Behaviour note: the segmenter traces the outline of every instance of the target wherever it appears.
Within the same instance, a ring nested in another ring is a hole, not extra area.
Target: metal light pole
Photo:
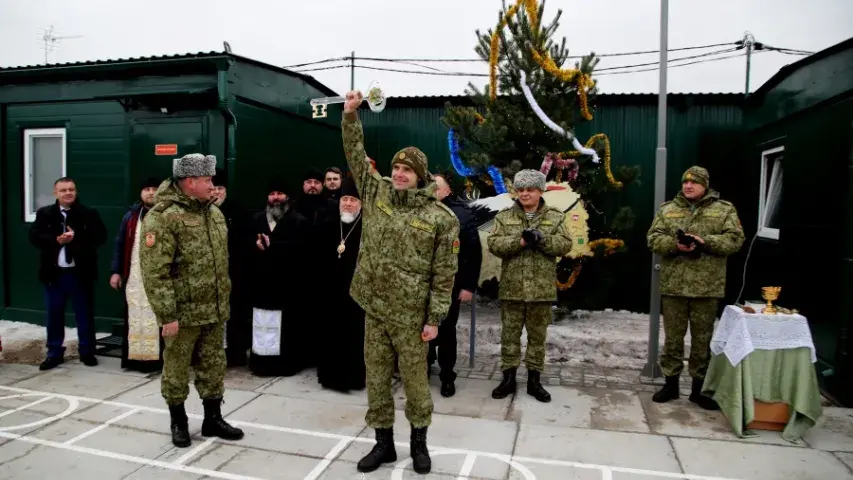
[[[658,145],[656,151],[655,186],[654,206],[655,211],[665,200],[667,152],[666,147],[667,105],[667,60],[668,38],[668,0],[661,0],[660,39],[660,57],[658,111]],[[663,375],[657,362],[658,358],[660,315],[660,278],[661,256],[653,253],[652,265],[649,327],[648,354],[647,362],[641,374],[646,377],[655,378]]]

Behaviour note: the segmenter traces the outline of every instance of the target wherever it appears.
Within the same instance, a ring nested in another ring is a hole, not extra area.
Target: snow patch
[[[579,310],[567,312],[555,308],[553,321],[548,328],[546,340],[546,364],[573,366],[596,366],[609,369],[641,370],[645,365],[648,352],[649,320],[648,314],[609,310],[591,312]],[[475,355],[499,359],[501,338],[500,310],[494,307],[478,304],[476,311],[476,334]],[[462,306],[457,327],[457,347],[460,354],[468,354],[470,338],[470,307]],[[663,326],[661,321],[658,344],[663,347],[664,339]],[[685,356],[689,355],[690,333],[685,336]],[[525,329],[522,334],[522,352],[526,349],[527,334]]]

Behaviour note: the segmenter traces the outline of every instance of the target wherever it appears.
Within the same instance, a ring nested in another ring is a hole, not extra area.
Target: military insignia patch
[[[406,156],[405,152],[401,152],[398,157],[401,161],[402,160],[406,158]]]
[[[685,176],[685,180],[692,181],[693,179],[693,178],[692,174],[689,173]]]
[[[145,236],[145,245],[149,248],[153,247],[155,244],[155,234],[152,232],[147,232]]]
[[[452,245],[452,253],[457,254],[458,254],[460,247],[460,241],[457,239],[455,239]]]

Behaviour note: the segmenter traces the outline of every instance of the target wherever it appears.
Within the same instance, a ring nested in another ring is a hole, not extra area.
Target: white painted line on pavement
[[[189,459],[196,455],[209,446],[214,443],[217,437],[210,437],[200,444],[176,460],[171,463],[178,465],[182,465],[186,463]]]
[[[66,445],[70,445],[77,442],[105,429],[114,423],[130,416],[140,411],[137,407],[122,414],[108,420],[102,424],[82,433],[76,437],[75,437],[63,443]]]
[[[125,461],[144,465],[148,466],[180,471],[198,475],[224,479],[229,480],[265,480],[260,478],[181,465],[175,465],[171,463],[157,460],[143,458],[134,456],[75,445],[68,445],[38,438],[9,433],[0,432],[0,438],[5,438],[17,441],[56,448],[79,453],[84,453],[117,460]]]
[[[536,478],[523,463],[529,463],[599,470],[608,469],[613,472],[687,480],[742,480],[733,478],[696,475],[677,472],[670,472],[604,465],[531,457],[520,457],[490,452],[440,447],[431,447],[431,455],[454,454],[479,457],[493,458],[507,463],[524,475],[525,479],[532,480]],[[115,406],[168,415],[168,409],[150,407],[105,400],[47,392],[42,392],[0,385],[0,389],[32,395],[40,394],[58,398],[64,398],[76,408],[80,401]],[[272,431],[355,442],[374,443],[372,438],[352,436],[233,420],[228,421],[236,426],[254,428],[261,430]],[[103,456],[118,455],[129,458],[133,461],[140,460],[144,463],[149,460],[114,453],[74,446],[63,446],[59,443],[49,442],[52,447],[54,443],[58,448],[75,449]],[[25,441],[43,442],[41,440],[4,433],[0,427],[0,436]],[[169,467],[170,463],[157,462],[163,468],[182,469],[194,467],[176,466]],[[51,418],[55,420],[68,415],[74,409],[69,406],[69,410]],[[393,480],[402,478],[402,469],[395,470],[392,475]],[[203,415],[187,413],[189,418],[203,419]],[[217,478],[245,479],[250,478],[237,475]],[[409,447],[407,442],[395,442],[396,445]],[[397,465],[410,463],[410,458]],[[209,473],[202,474],[216,476]],[[33,423],[45,423],[43,421]],[[211,471],[218,474],[223,473]]]
[[[457,476],[457,480],[463,480],[467,478],[471,473],[473,469],[476,459],[476,455],[468,454],[466,457],[458,477]]]
[[[306,480],[314,480],[320,476],[328,467],[335,458],[346,448],[352,443],[352,439],[342,439],[327,453],[323,460],[319,462],[317,466],[303,479]]]
[[[606,467],[602,467],[601,471],[602,473],[602,480],[613,480],[612,473],[611,469]]]
[[[11,414],[21,411],[49,400],[55,398],[51,396],[47,396],[40,399],[29,403],[12,410],[10,410],[0,413],[0,418],[4,417]]]

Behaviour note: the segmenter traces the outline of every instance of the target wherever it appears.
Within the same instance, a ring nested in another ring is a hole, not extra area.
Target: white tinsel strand
[[[532,93],[526,83],[526,76],[524,71],[520,69],[521,85],[522,90],[531,107],[543,123],[554,131],[572,141],[573,147],[582,154],[591,156],[594,163],[599,163],[600,159],[597,153],[594,149],[584,147],[571,132],[568,132],[551,120],[544,112],[537,103]]]

